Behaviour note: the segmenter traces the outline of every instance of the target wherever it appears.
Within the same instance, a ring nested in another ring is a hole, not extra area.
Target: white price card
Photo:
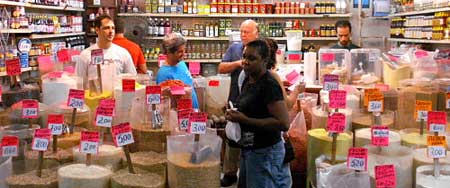
[[[117,135],[116,136],[117,143],[118,147],[119,147],[133,143],[134,143],[134,139],[131,132],[127,132],[125,133],[121,133]]]
[[[97,115],[96,120],[96,124],[97,126],[106,127],[111,127],[112,122],[112,118],[111,116]]]
[[[117,147],[119,147],[133,143],[134,143],[134,139],[133,137],[131,128],[129,123],[127,122],[114,126],[112,126],[112,132],[114,140],[115,143]]]
[[[370,112],[382,112],[383,108],[382,110],[382,101],[369,101],[368,110]]]
[[[160,104],[161,102],[161,87],[159,86],[147,86],[146,89],[146,103],[150,105],[151,104]]]
[[[0,155],[4,157],[13,156],[18,156],[18,147],[16,146],[3,146],[0,148],[2,148],[2,152],[1,154],[3,155]]]
[[[6,157],[13,156],[11,157],[18,156],[18,152],[19,140],[17,136],[13,136],[5,135],[7,136],[3,136],[3,137],[0,144],[1,148],[1,156]]]
[[[51,131],[51,134],[54,135],[60,135],[64,132],[63,131],[64,115],[62,114],[49,114],[47,120],[48,118],[48,127]]]
[[[445,147],[441,146],[428,146],[428,156],[431,158],[442,158],[446,157],[446,151]]]
[[[63,124],[57,124],[49,123],[48,125],[51,131],[51,134],[54,135],[61,135],[63,131]]]
[[[46,151],[48,149],[49,141],[48,139],[42,138],[35,138],[33,139],[32,150],[41,151]]]
[[[347,160],[347,168],[350,169],[364,171],[368,170],[367,169],[367,162],[368,152],[367,148],[360,148],[354,147],[349,149]]]
[[[206,132],[206,126],[207,118],[207,114],[202,112],[194,112],[192,113],[191,113],[189,121],[190,121],[189,132],[189,133],[196,134],[205,134]]]
[[[365,170],[366,162],[365,164],[365,159],[361,158],[350,158],[348,159],[349,161],[349,169],[364,171]]]
[[[88,154],[97,154],[98,152],[98,147],[99,143],[97,142],[85,141],[81,141],[80,144],[80,152]]]

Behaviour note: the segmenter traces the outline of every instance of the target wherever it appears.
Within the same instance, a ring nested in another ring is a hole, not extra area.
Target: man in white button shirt
[[[116,75],[124,74],[133,75],[137,75],[136,69],[133,63],[131,56],[127,50],[117,45],[112,43],[115,35],[115,28],[113,20],[110,16],[106,15],[101,15],[96,18],[94,22],[95,29],[98,36],[98,41],[97,43],[82,51],[80,55],[80,61],[76,65],[76,72],[78,76],[83,78],[84,82],[82,83],[87,83],[87,79],[88,75],[87,71],[89,66],[91,63],[91,51],[98,49],[103,49],[103,53],[104,63],[115,63]],[[92,68],[89,68],[90,71],[93,71]]]

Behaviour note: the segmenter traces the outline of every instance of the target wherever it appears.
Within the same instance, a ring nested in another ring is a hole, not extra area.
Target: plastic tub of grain
[[[111,188],[164,188],[165,186],[165,181],[161,176],[138,168],[134,168],[135,172],[136,173],[130,173],[127,169],[123,169],[113,174],[111,178]]]
[[[440,167],[440,176],[436,177],[433,175],[434,171],[434,166],[430,165],[424,165],[426,166],[421,166],[417,168],[416,177],[416,188],[444,188],[449,186],[450,184],[450,167],[449,165],[445,165]]]
[[[364,128],[355,131],[355,141],[356,147],[362,147],[366,145],[371,144],[372,135],[371,132],[371,128]],[[399,146],[401,143],[401,139],[400,134],[394,131],[389,130],[389,145],[395,145]]]
[[[95,165],[86,166],[85,164],[72,164],[59,168],[57,172],[58,182],[58,187],[61,188],[110,188],[110,179],[112,175],[112,171],[107,168],[101,166]]]
[[[122,147],[117,147],[110,145],[104,145],[106,144],[99,146],[98,152],[96,155],[92,155],[91,160],[92,160],[92,164],[97,164],[95,165],[103,166],[113,171],[118,171],[121,167],[122,162],[122,158],[124,155]],[[74,162],[77,163],[85,163],[86,161],[86,154],[79,151],[79,147],[74,147],[73,150]]]
[[[369,128],[374,125],[375,125],[375,118],[372,113],[361,113],[357,114],[353,114],[351,125],[352,123],[352,129],[356,129],[354,130],[365,128]],[[385,110],[385,111],[381,113],[381,125],[386,126],[390,128],[393,128],[394,122],[394,112],[392,111]]]
[[[152,173],[159,175],[164,179],[164,185],[166,181],[167,161],[167,155],[154,152],[136,152],[134,153],[130,153],[131,160],[133,164],[133,166]],[[124,167],[127,166],[126,160],[125,158],[123,159],[124,163]]]
[[[184,135],[168,136],[168,149],[167,153],[168,157],[168,175],[169,187],[174,188],[220,188],[220,155],[222,140],[216,135],[207,134],[205,135],[200,135],[198,142],[194,140],[195,136],[193,135]],[[196,162],[191,160],[195,156],[200,156]],[[194,151],[198,155],[194,155]]]

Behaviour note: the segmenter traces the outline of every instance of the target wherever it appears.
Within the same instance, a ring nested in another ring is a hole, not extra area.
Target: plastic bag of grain
[[[218,75],[216,76],[207,77],[206,98],[206,110],[210,115],[214,115],[219,116],[224,115],[223,107],[226,106],[230,89],[231,79],[229,76]]]
[[[169,186],[172,188],[220,188],[220,154],[222,141],[219,136],[210,134],[199,135],[199,141],[195,141],[195,135],[178,135],[168,136],[168,147],[167,151],[168,163],[168,176]],[[191,162],[192,157],[197,155],[193,153],[200,153],[202,160],[198,161],[195,163]],[[207,151],[205,152],[198,152],[200,151]]]

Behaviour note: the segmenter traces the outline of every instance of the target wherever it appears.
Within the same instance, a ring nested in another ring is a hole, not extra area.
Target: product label
[[[96,154],[98,153],[99,143],[100,134],[97,132],[82,131],[81,134],[81,138],[79,150],[80,152],[88,154]]]
[[[63,74],[63,72],[61,71],[56,71],[48,73],[48,78],[53,79],[61,78]]]
[[[427,149],[428,157],[433,158],[442,158],[446,157],[446,137],[444,136],[428,136],[427,139],[427,143],[428,147]]]
[[[328,132],[337,133],[343,133],[345,129],[346,125],[346,119],[344,114],[342,113],[333,113],[329,115],[327,123],[327,128]]]
[[[10,60],[6,60],[5,62],[6,66],[6,69],[7,75],[11,76],[20,75],[21,73],[21,69],[20,60],[18,59],[14,59]]]
[[[29,99],[25,99],[23,100],[22,101],[22,118],[38,118],[38,114],[39,108],[38,101],[36,100]]]
[[[427,121],[428,117],[428,112],[431,111],[432,111],[432,103],[431,101],[417,100],[416,99],[416,104],[414,118],[415,116],[416,121],[418,121],[422,120]]]
[[[389,128],[386,126],[372,126],[371,129],[371,137],[372,145],[377,146],[389,146]]]
[[[113,108],[112,116],[115,116],[115,99],[113,98],[107,98],[109,99],[104,99],[100,100],[100,101],[99,107],[109,108]]]
[[[324,82],[323,89],[326,91],[336,90],[339,89],[339,77],[340,76],[331,74],[328,74],[324,75]]]
[[[346,107],[346,96],[347,92],[344,90],[331,90],[329,94],[330,102],[329,104],[330,108],[334,108],[345,109]]]
[[[48,147],[50,139],[51,131],[50,129],[45,128],[43,129],[36,129],[34,135],[32,143],[32,150],[39,151],[45,151],[49,148]]]
[[[146,89],[146,103],[149,104],[160,104],[161,102],[161,87],[159,86],[147,86]]]
[[[127,121],[127,123],[123,123],[115,126],[112,126],[112,132],[114,140],[115,143],[117,147],[119,147],[133,143],[134,143],[134,139],[132,134],[130,125]]]
[[[18,152],[19,140],[17,136],[7,136],[3,136],[3,137],[1,141],[1,155],[2,157],[6,157],[13,156],[11,157],[18,156]]]
[[[427,127],[428,131],[433,132],[438,132],[445,133],[446,129],[447,119],[446,112],[444,112],[430,111],[429,113],[428,111],[428,116]]]
[[[135,80],[133,79],[122,79],[122,91],[125,92],[135,92]]]
[[[60,135],[63,133],[64,115],[62,114],[49,114],[48,117],[48,123],[47,127],[51,130],[51,134],[54,135]]]
[[[368,170],[367,169],[367,160],[368,152],[367,148],[358,148],[354,147],[349,149],[347,161],[347,168],[350,169],[364,171]]]
[[[85,94],[84,90],[70,89],[69,92],[68,100],[67,105],[68,107],[81,109],[82,107],[83,109],[84,101],[84,94]]]
[[[218,80],[211,80],[208,82],[208,86],[211,87],[218,87],[220,83]]]
[[[104,56],[103,49],[96,49],[91,51],[91,64],[97,65],[98,64],[103,64],[104,58]]]
[[[96,108],[96,112],[95,121],[96,125],[102,127],[110,127],[112,126],[112,122],[113,110],[115,108],[100,106]]]
[[[190,115],[190,120],[189,118],[190,123],[189,128],[189,133],[196,134],[206,134],[206,130],[207,114],[202,112],[192,112]]]
[[[396,175],[395,166],[391,164],[389,165],[385,165],[375,166],[375,171],[376,187],[379,188],[396,188]]]

